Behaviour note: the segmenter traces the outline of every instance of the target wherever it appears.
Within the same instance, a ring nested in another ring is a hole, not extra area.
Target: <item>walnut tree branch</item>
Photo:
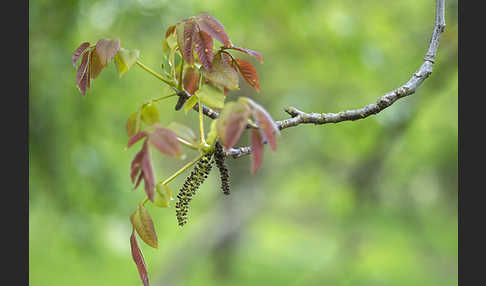
[[[420,67],[406,83],[394,90],[389,92],[382,96],[374,103],[370,104],[358,109],[343,111],[336,113],[307,113],[299,110],[294,107],[289,107],[284,110],[293,118],[275,122],[280,130],[287,128],[309,123],[320,125],[330,123],[336,123],[344,121],[352,121],[362,119],[380,112],[388,107],[401,98],[414,94],[417,88],[421,85],[423,81],[429,77],[432,72],[441,34],[445,28],[445,0],[436,0],[436,11],[434,28],[427,52],[424,58],[424,61]],[[238,158],[251,153],[251,146],[246,147],[232,148],[226,154]]]

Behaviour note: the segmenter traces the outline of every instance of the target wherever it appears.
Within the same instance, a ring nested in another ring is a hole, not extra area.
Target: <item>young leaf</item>
[[[165,38],[167,38],[174,33],[176,26],[177,25],[173,25],[171,26],[167,29],[165,34]]]
[[[178,46],[180,52],[183,57],[184,57],[184,42],[185,44],[184,35],[184,27],[186,22],[187,22],[186,20],[182,20],[176,24],[176,34]]]
[[[263,155],[263,147],[264,147],[262,139],[260,132],[256,129],[251,129],[250,133],[251,139],[250,137],[252,152],[252,166],[251,170],[253,174],[255,174],[260,166],[262,161]]]
[[[140,51],[138,50],[134,50],[130,51],[123,48],[120,48],[118,52],[115,57],[115,64],[118,71],[120,77],[134,65],[137,61],[140,55]]]
[[[134,135],[140,130],[140,112],[136,111],[133,111],[128,118],[125,128],[127,131],[128,137],[130,137]]]
[[[257,58],[260,62],[261,63],[263,63],[263,59],[261,53],[258,52],[253,50],[248,49],[235,46],[224,47],[226,48],[229,49],[237,50],[245,53],[249,55]]]
[[[261,106],[248,98],[239,98],[243,102],[248,102],[251,107],[253,111],[253,118],[256,122],[259,127],[261,134],[269,143],[273,152],[276,150],[276,135],[281,134],[277,126],[271,117],[265,109]]]
[[[217,129],[218,123],[218,119],[216,119],[211,122],[210,129],[207,136],[206,141],[208,144],[212,146],[216,141],[218,134],[218,127]]]
[[[191,110],[198,101],[199,99],[197,95],[194,95],[190,97],[189,98],[186,102],[184,106],[184,110],[187,115],[187,113],[190,109]]]
[[[160,116],[158,111],[156,105],[150,103],[150,104],[145,105],[142,109],[142,111],[141,118],[143,122],[150,126],[151,125],[155,123],[160,122]]]
[[[182,155],[180,147],[179,142],[175,133],[167,128],[163,128],[161,125],[157,125],[153,132],[150,133],[149,138],[149,142],[161,152],[169,156],[176,157],[180,158]]]
[[[239,90],[238,82],[239,84],[238,74],[231,65],[225,62],[222,58],[221,53],[217,53],[213,59],[213,72],[208,72],[205,68],[201,69],[203,76],[210,81],[213,85],[220,86],[229,90]]]
[[[137,267],[139,274],[144,286],[149,286],[149,282],[148,277],[146,265],[142,254],[137,242],[135,235],[135,231],[133,229],[131,234],[130,241],[132,257]]]
[[[217,108],[219,109],[224,107],[225,95],[224,97],[223,91],[211,85],[207,84],[201,87],[196,93],[196,94],[204,105],[206,105],[212,108]]]
[[[158,241],[153,222],[150,215],[146,209],[142,204],[139,204],[135,210],[130,217],[131,222],[138,234],[141,239],[150,246],[154,248],[158,248]]]
[[[143,147],[144,151],[144,155],[141,164],[141,170],[142,172],[145,185],[144,184],[146,194],[149,199],[153,202],[153,196],[155,185],[155,180],[153,172],[152,166],[149,149],[148,146],[148,140],[145,140],[144,143]]]
[[[126,147],[125,148],[127,149],[140,140],[147,136],[149,134],[145,131],[140,131],[140,132],[133,134],[135,135],[130,136],[129,140]]]
[[[102,64],[99,56],[96,50],[94,48],[90,56],[90,77],[94,79],[95,78],[96,78],[105,66]]]
[[[193,95],[195,91],[199,88],[199,83],[200,75],[199,70],[189,66],[185,70],[182,83],[183,83],[183,88],[191,95]]]
[[[76,68],[76,63],[79,58],[84,51],[90,46],[90,43],[88,42],[84,42],[73,52],[72,61],[73,67]]]
[[[235,60],[237,66],[240,73],[247,83],[258,91],[260,90],[260,86],[258,80],[257,72],[253,66],[250,62],[238,59]]]
[[[204,12],[199,14],[196,18],[198,24],[200,29],[201,30],[215,38],[222,43],[227,46],[231,46],[231,42],[222,24],[212,16],[208,13]]]
[[[119,39],[111,40],[102,38],[97,42],[96,47],[96,51],[100,59],[101,64],[102,66],[106,66],[114,57],[117,53],[120,47],[120,41]]]
[[[89,83],[88,79],[89,71],[89,65],[90,67],[89,60],[91,52],[86,52],[88,53],[84,53],[82,58],[81,63],[78,68],[76,76],[76,82],[79,89],[83,96],[86,94],[86,90]]]
[[[157,206],[165,208],[169,206],[172,199],[172,193],[168,186],[166,185],[161,184],[157,184],[156,187],[154,196],[154,200],[153,204]]]
[[[131,167],[130,176],[133,184],[138,174],[140,174],[139,175],[137,182],[134,188],[133,189],[137,188],[143,175],[142,173],[138,173],[140,172],[141,168],[141,164],[145,155],[145,149],[142,148],[135,156],[131,163]]]
[[[177,122],[171,122],[166,128],[172,131],[176,134],[176,136],[190,143],[198,143],[198,138],[195,134],[193,130],[189,127],[185,125],[181,124]]]
[[[213,40],[211,36],[207,33],[201,30],[194,32],[193,38],[194,46],[199,59],[205,69],[210,72],[212,71],[213,53]]]
[[[226,151],[234,146],[241,136],[241,135],[246,128],[247,121],[250,114],[250,111],[247,105],[239,101],[235,102],[230,102],[226,104],[222,111],[218,120],[217,126],[219,138],[220,138],[225,150]]]
[[[193,35],[196,31],[196,25],[194,21],[188,21],[184,24],[183,41],[184,41],[183,46],[184,44],[182,51],[181,49],[184,59],[188,65],[192,65],[193,61],[193,44],[192,46],[193,39]]]

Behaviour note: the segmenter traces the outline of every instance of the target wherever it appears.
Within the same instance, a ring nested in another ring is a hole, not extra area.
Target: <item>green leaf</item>
[[[192,96],[191,96],[186,102],[184,106],[185,113],[187,114],[188,111],[191,110],[198,101],[199,99],[197,95],[196,94]]]
[[[158,241],[153,222],[150,215],[146,209],[142,204],[139,204],[133,213],[131,214],[130,219],[131,222],[138,234],[141,239],[150,246],[154,248],[158,248]]]
[[[204,85],[198,90],[195,93],[200,99],[203,104],[208,106],[212,108],[218,108],[220,109],[224,107],[225,96],[222,90],[208,84]]]
[[[187,126],[177,122],[171,122],[166,128],[174,132],[177,136],[178,137],[190,143],[199,143],[198,138],[190,127]]]
[[[148,104],[144,106],[142,110],[141,118],[143,121],[145,123],[150,126],[151,125],[154,123],[160,122],[160,117],[157,108],[154,104]]]
[[[130,51],[123,48],[120,48],[118,52],[115,57],[115,64],[120,76],[120,77],[134,65],[137,61],[140,55],[140,51],[138,50],[132,50]]]
[[[215,142],[217,138],[218,134],[217,124],[218,120],[219,119],[216,119],[211,122],[210,130],[207,136],[206,142],[210,145],[212,146]]]
[[[166,208],[170,206],[170,202],[172,199],[172,193],[168,186],[162,184],[158,184],[156,187],[154,195],[154,199],[153,204],[160,207]]]
[[[137,133],[136,126],[137,128],[137,122],[136,124],[137,116],[137,112],[133,112],[129,117],[126,123],[126,127],[127,135],[130,137],[136,133]]]

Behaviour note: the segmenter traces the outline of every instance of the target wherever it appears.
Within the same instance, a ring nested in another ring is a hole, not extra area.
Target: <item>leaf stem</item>
[[[177,93],[176,93],[169,95],[160,97],[158,98],[152,99],[152,102],[157,102],[171,97],[176,96],[177,96]]]
[[[203,155],[204,157],[204,154],[201,154],[195,158],[191,161],[189,162],[180,169],[177,171],[164,181],[162,182],[159,181],[157,184],[167,185],[170,182],[189,168],[200,160]],[[147,196],[141,204],[143,206],[149,199]]]
[[[200,98],[198,101],[198,106],[200,130],[200,135],[201,143],[202,147],[205,147],[207,144],[205,140],[204,132],[203,117],[202,104]]]
[[[138,60],[137,60],[136,64],[151,74],[165,83],[172,87],[175,87],[175,83],[174,82],[167,79],[161,75],[157,73],[148,67],[146,66]]]
[[[166,185],[171,181],[177,177],[179,175],[185,171],[197,162],[199,161],[204,154],[200,154],[200,155],[196,157],[196,158],[189,162],[164,181],[160,184],[165,185]]]

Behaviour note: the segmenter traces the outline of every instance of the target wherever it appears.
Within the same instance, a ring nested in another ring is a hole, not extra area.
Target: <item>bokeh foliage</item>
[[[238,95],[248,96],[265,106],[275,120],[286,118],[283,107],[292,105],[304,111],[331,112],[360,107],[374,101],[382,94],[404,83],[421,64],[433,28],[434,1],[407,0],[401,1],[356,0],[326,1],[225,1],[221,0],[191,1],[142,0],[72,1],[30,0],[29,5],[29,263],[30,285],[140,285],[138,274],[130,256],[130,214],[144,195],[143,191],[130,192],[129,164],[136,150],[124,151],[127,139],[124,127],[127,118],[140,104],[152,98],[169,94],[170,90],[138,67],[134,67],[121,78],[111,63],[96,80],[85,98],[76,89],[71,53],[83,41],[94,42],[100,38],[120,38],[122,47],[141,50],[141,61],[159,72],[162,61],[161,41],[167,27],[180,19],[206,11],[222,21],[234,44],[262,52],[265,62],[261,65],[254,60],[260,78],[261,94],[244,84],[228,98],[233,101]],[[152,285],[457,285],[457,107],[458,85],[457,52],[457,1],[446,1],[446,29],[441,39],[434,72],[415,94],[398,102],[380,114],[364,120],[321,126],[305,125],[283,131],[276,152],[265,152],[265,159],[257,175],[250,175],[250,157],[229,161],[233,193],[228,197],[221,195],[217,173],[212,174],[193,200],[189,223],[181,229],[177,225],[174,208],[162,209],[149,206],[159,238],[159,250],[142,245]],[[197,113],[173,112],[175,100],[158,103],[163,125],[179,120],[197,129]],[[158,154],[153,157],[157,179],[165,178],[185,163]],[[171,184],[172,191],[177,191],[184,178],[180,177]],[[245,134],[241,144],[249,142]]]

